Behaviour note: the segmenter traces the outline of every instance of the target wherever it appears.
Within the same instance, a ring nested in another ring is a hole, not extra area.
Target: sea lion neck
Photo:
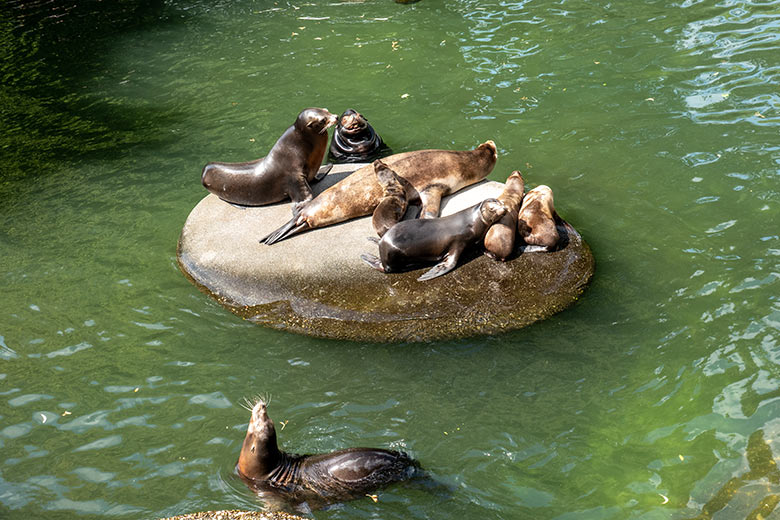
[[[274,424],[266,412],[266,404],[260,399],[252,409],[252,415],[237,464],[237,469],[242,476],[252,479],[259,479],[264,478],[272,472],[281,462],[283,455],[278,448]]]

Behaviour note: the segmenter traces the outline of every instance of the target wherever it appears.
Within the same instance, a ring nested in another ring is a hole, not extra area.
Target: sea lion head
[[[500,219],[507,211],[506,205],[494,198],[489,198],[481,202],[479,206],[480,217],[488,227]]]
[[[334,125],[338,122],[337,116],[331,113],[327,109],[319,108],[308,108],[299,113],[295,123],[296,129],[303,132],[318,134],[325,133],[328,128]]]
[[[478,149],[486,150],[492,152],[492,157],[493,161],[497,160],[497,148],[495,142],[492,140],[488,140],[478,146]]]
[[[251,410],[252,414],[237,465],[238,473],[249,478],[261,478],[266,475],[277,466],[280,458],[280,453],[278,449],[274,424],[266,412],[266,402],[262,399],[258,398]]]
[[[361,114],[353,109],[349,108],[339,117],[339,131],[343,134],[348,136],[360,134],[368,128],[368,120]]]

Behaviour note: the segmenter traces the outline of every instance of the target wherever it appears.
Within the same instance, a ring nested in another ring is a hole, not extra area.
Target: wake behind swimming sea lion
[[[336,123],[336,116],[325,109],[317,108],[308,108],[299,113],[294,124],[287,129],[274,145],[266,156],[254,161],[239,163],[212,162],[206,165],[202,172],[202,184],[211,192],[228,202],[242,205],[255,206],[275,203],[289,198],[295,203],[302,203],[312,199],[312,192],[309,183],[320,179],[327,173],[327,169],[322,173],[320,168],[327,146],[328,138],[327,129]]]
[[[514,249],[517,232],[517,216],[523,199],[524,189],[524,180],[520,171],[514,170],[507,180],[503,192],[497,197],[507,208],[506,214],[497,222],[492,225],[487,232],[484,239],[484,244],[486,255],[494,259],[504,261],[511,255]]]
[[[338,119],[338,123],[334,131],[329,148],[329,157],[335,161],[341,163],[368,162],[376,158],[384,151],[384,154],[390,153],[381,138],[363,115],[350,108],[345,111]]]
[[[372,448],[351,448],[318,455],[294,455],[283,452],[278,448],[274,423],[267,414],[265,401],[258,399],[252,410],[252,415],[236,466],[239,476],[259,494],[294,504],[306,503],[313,509],[335,502],[350,500],[363,497],[370,492],[392,483],[410,478],[418,472],[419,464],[404,452]]]
[[[418,200],[422,203],[421,218],[430,218],[438,216],[442,197],[455,192],[484,178],[494,167],[497,157],[496,147],[494,141],[488,141],[469,151],[425,150],[401,153],[382,158],[383,162],[406,182],[407,202]],[[371,214],[385,195],[382,186],[378,181],[372,164],[361,168],[321,193],[301,208],[288,223],[259,241],[269,245],[307,229],[313,229]]]
[[[505,205],[496,199],[487,199],[480,203],[448,216],[439,218],[407,220],[398,223],[387,232],[379,242],[380,258],[365,254],[360,256],[369,266],[386,273],[401,271],[413,266],[431,262],[440,262],[417,279],[423,281],[443,275],[455,268],[461,254],[467,246],[482,240],[488,228],[503,216],[506,211]]]
[[[552,250],[557,244],[560,238],[555,222],[557,214],[554,208],[552,189],[545,185],[540,185],[525,194],[517,219],[518,232],[526,244],[540,246]]]

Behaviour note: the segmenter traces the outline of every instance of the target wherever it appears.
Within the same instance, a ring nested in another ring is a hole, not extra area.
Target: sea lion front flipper
[[[382,264],[379,258],[373,255],[366,254],[362,254],[361,259],[371,267],[381,272],[385,272],[384,266]]]
[[[314,177],[314,181],[318,181],[323,179],[331,170],[333,167],[333,163],[327,163],[327,164],[320,166],[320,167],[317,173]]]
[[[447,254],[444,260],[416,279],[419,281],[426,281],[443,275],[454,269],[457,263],[459,255],[455,254]]]
[[[424,219],[431,218],[435,218],[439,216],[441,201],[442,197],[446,194],[448,187],[438,184],[431,184],[423,189],[420,193],[421,209],[419,217]]]

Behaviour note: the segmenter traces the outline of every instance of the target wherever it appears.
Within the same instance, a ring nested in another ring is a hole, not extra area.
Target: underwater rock
[[[226,510],[214,511],[202,512],[180,515],[161,520],[305,520],[301,517],[283,512],[268,512],[248,511]]]
[[[572,304],[586,287],[595,269],[591,250],[572,226],[562,220],[557,222],[563,242],[555,252],[516,253],[506,262],[497,262],[481,254],[477,247],[463,255],[457,268],[446,275],[426,282],[418,282],[422,269],[386,275],[366,266],[359,256],[364,253],[376,254],[376,245],[366,239],[376,236],[369,216],[302,233],[269,247],[257,241],[291,217],[290,203],[259,207],[240,207],[226,203],[211,193],[199,202],[187,218],[179,240],[177,254],[180,268],[194,284],[237,315],[265,326],[319,337],[350,340],[388,342],[437,340],[518,329],[555,314]],[[447,197],[442,204],[442,215],[450,214],[502,193],[505,184],[484,180]],[[363,164],[336,165],[328,176],[312,187],[316,195]]]

